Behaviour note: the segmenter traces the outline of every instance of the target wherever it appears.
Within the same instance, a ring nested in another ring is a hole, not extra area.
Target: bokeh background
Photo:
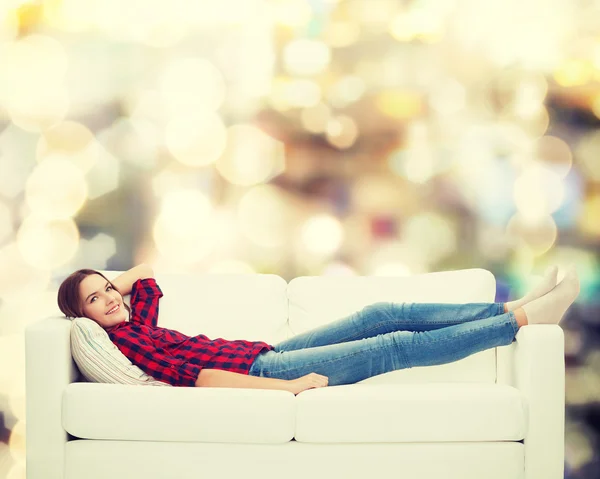
[[[600,390],[600,283],[598,259],[600,235],[600,0],[315,0],[46,0],[0,0],[0,478],[25,479],[25,436],[24,327],[56,306],[56,289],[66,275],[78,268],[125,270],[146,261],[158,272],[275,273],[288,280],[301,275],[405,275],[474,267],[490,269],[498,279],[497,301],[513,300],[526,292],[550,263],[564,267],[576,264],[583,291],[563,320],[567,369],[566,478],[599,478]]]

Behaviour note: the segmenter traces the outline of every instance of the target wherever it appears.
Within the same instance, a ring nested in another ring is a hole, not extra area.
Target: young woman
[[[111,340],[134,364],[156,379],[177,386],[252,388],[287,390],[296,394],[310,388],[354,383],[373,376],[400,369],[449,363],[490,348],[507,345],[514,341],[519,328],[529,324],[557,324],[580,292],[579,278],[573,265],[567,270],[562,281],[557,285],[557,267],[550,267],[540,283],[520,300],[504,303],[469,303],[465,304],[380,302],[369,305],[346,317],[272,345],[259,341],[211,339],[202,334],[191,337],[174,330],[157,327],[159,299],[163,294],[154,277],[153,269],[143,263],[120,275],[112,282],[95,270],[85,269],[76,271],[64,280],[58,291],[58,306],[67,318],[86,317],[95,321],[106,330]],[[131,293],[131,308],[124,303],[123,296]]]

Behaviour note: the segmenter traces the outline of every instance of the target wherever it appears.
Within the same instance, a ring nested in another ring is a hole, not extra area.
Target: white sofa
[[[306,390],[297,395],[286,391],[230,388],[180,388],[88,383],[80,375],[70,353],[70,321],[50,311],[49,316],[29,324],[26,330],[27,479],[89,479],[112,478],[143,479],[219,477],[253,479],[278,476],[286,479],[387,477],[453,479],[562,479],[564,474],[564,334],[559,325],[538,325],[521,328],[511,345],[483,351],[453,363],[395,371],[367,379],[356,384]],[[403,277],[297,277],[288,283],[277,275],[156,274],[157,281],[165,296],[160,301],[159,326],[176,329],[190,335],[202,333],[214,338],[262,340],[271,344],[342,317],[373,302],[493,302],[495,298],[495,276],[483,269],[467,269]],[[103,271],[111,279],[121,272]]]

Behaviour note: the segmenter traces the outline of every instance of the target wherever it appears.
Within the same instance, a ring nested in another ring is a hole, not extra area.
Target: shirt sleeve
[[[126,357],[143,371],[157,380],[171,384],[173,386],[185,386],[194,387],[198,376],[202,368],[198,365],[192,364],[184,360],[162,352],[153,345],[138,337],[130,337],[127,336],[115,338],[114,343]]]
[[[131,316],[130,321],[139,323],[155,327],[157,326],[159,309],[159,299],[164,295],[154,278],[139,279],[133,283],[130,298]]]

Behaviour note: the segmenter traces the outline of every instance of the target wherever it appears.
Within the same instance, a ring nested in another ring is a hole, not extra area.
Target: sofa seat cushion
[[[237,388],[151,388],[133,385],[94,383],[71,383],[64,390],[62,400],[62,425],[67,432],[78,438],[116,440],[183,442],[250,443],[275,444],[288,442],[294,437],[296,396],[286,391]]]
[[[422,384],[381,384],[375,385],[357,384],[310,389],[297,395],[297,409],[295,441],[307,443],[440,442],[491,441],[517,441],[525,439],[527,420],[527,400],[518,389],[505,385],[484,383],[426,383]]]

